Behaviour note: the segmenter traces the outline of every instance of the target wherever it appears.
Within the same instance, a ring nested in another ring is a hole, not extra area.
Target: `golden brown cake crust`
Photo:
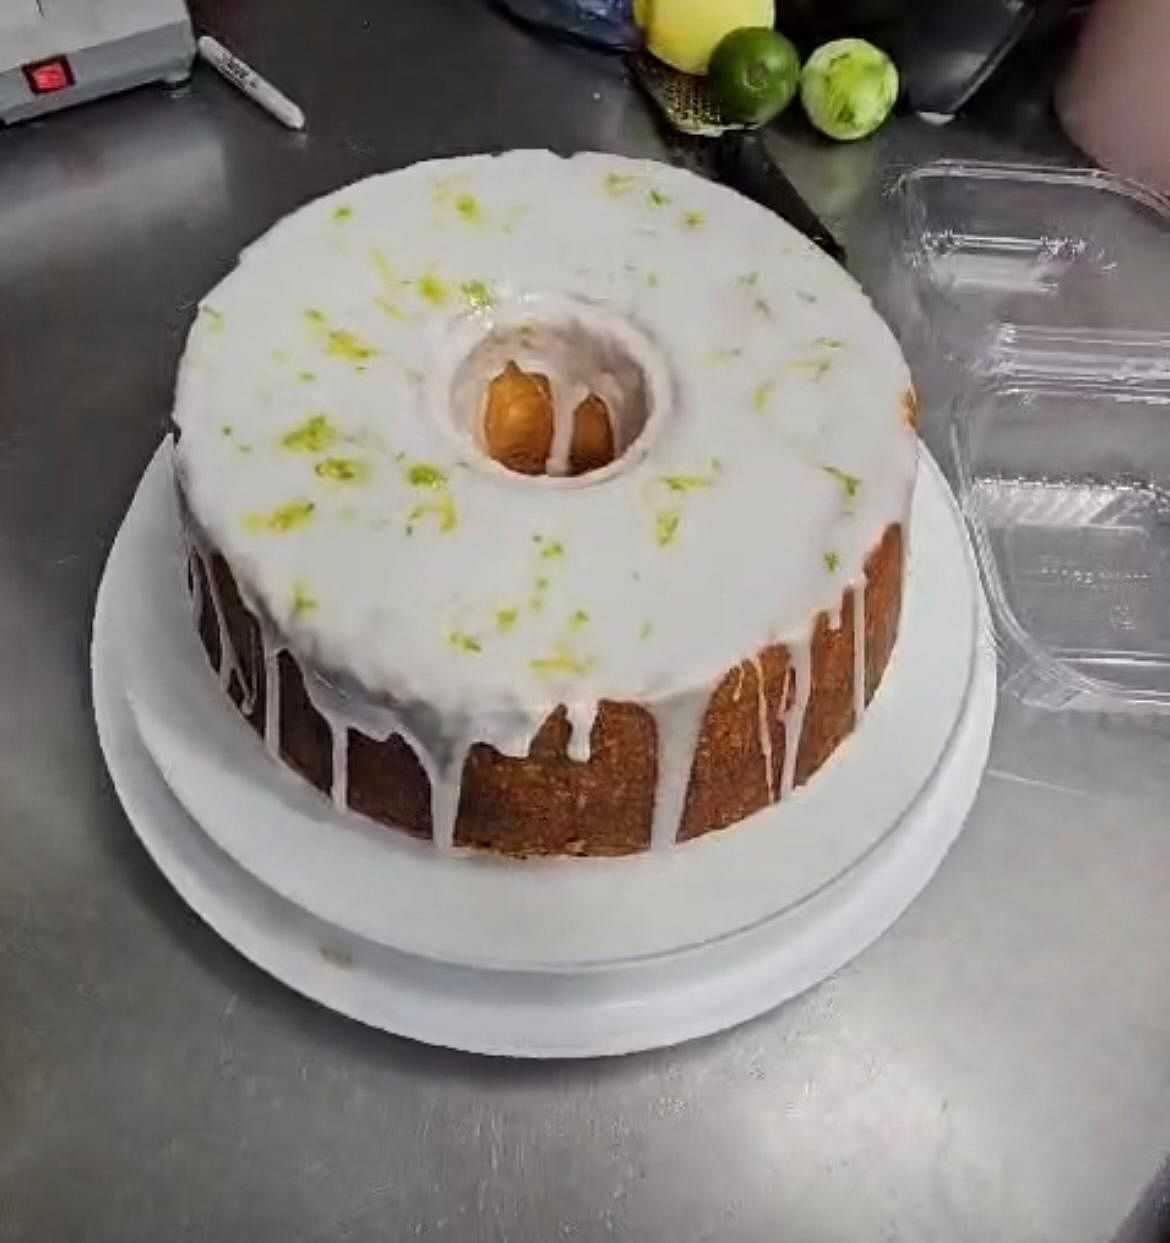
[[[546,718],[524,758],[507,757],[485,743],[472,746],[464,766],[454,844],[509,855],[623,855],[649,847],[657,777],[657,740],[654,716],[639,704],[602,701],[592,729],[590,759],[580,763],[567,756],[570,728],[563,706]],[[680,842],[733,824],[780,797],[786,747],[784,715],[796,692],[789,651],[777,644],[734,666],[714,689],[703,719],[678,832]],[[898,630],[903,576],[903,529],[892,523],[865,562],[865,592],[843,591],[837,616],[817,615],[811,642],[811,683],[795,767],[795,785],[808,781],[855,727],[854,603],[856,594],[864,599],[865,701],[872,699],[888,663]],[[428,779],[412,748],[396,733],[384,740],[370,739],[352,727],[347,734],[347,804],[366,816],[419,837],[432,837],[431,794]],[[327,796],[333,787],[332,732],[307,695],[299,659],[286,650],[279,653],[279,752],[284,761]],[[246,606],[228,564],[218,553],[210,552],[210,565],[238,668],[228,679],[228,694],[254,729],[263,736],[266,716],[264,660],[260,624]],[[203,555],[193,554],[189,582],[201,602],[196,626],[212,667],[218,671],[224,656]],[[761,711],[760,680],[767,711]]]

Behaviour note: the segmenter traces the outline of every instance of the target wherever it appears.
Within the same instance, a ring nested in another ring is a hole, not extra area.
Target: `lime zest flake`
[[[497,609],[495,616],[495,627],[501,633],[509,633],[515,626],[519,617],[519,610],[514,607]]]
[[[494,304],[494,297],[488,285],[484,281],[476,279],[463,282],[460,287],[463,294],[470,307],[475,310],[487,310]]]
[[[670,545],[676,540],[681,519],[680,511],[676,509],[666,509],[658,512],[655,516],[655,536],[657,544],[661,547],[666,547]]]
[[[319,453],[327,451],[340,437],[340,433],[325,414],[319,413],[311,416],[306,420],[292,429],[282,437],[280,443],[282,447],[294,452]]]
[[[844,347],[845,343],[842,339],[822,336],[815,339],[815,344],[825,349],[832,350],[836,350]]]
[[[775,389],[775,381],[769,380],[758,384],[752,393],[752,403],[754,410],[758,413],[763,413],[768,405]]]
[[[341,329],[332,329],[327,332],[325,351],[331,356],[343,358],[348,361],[363,362],[376,355],[378,351],[349,330]]]
[[[666,206],[672,202],[671,197],[655,187],[651,187],[647,193],[647,198],[650,205],[656,208]]]
[[[225,437],[231,437],[234,433],[232,425],[226,423],[221,426],[221,434]]]
[[[562,542],[558,540],[540,541],[538,536],[538,540],[541,544],[540,556],[542,560],[554,560],[563,558],[565,555],[565,548]]]
[[[447,535],[458,526],[458,515],[453,500],[444,489],[439,494],[436,500],[418,504],[411,509],[407,516],[406,531],[408,535],[413,534],[417,522],[428,516],[434,515],[437,519],[439,532]]]
[[[353,217],[354,213],[352,206],[344,204],[336,207],[332,213],[332,218],[335,223],[345,223]]]
[[[602,185],[605,192],[613,197],[621,197],[629,193],[634,187],[637,181],[636,175],[630,174],[622,174],[615,172],[609,172],[603,179]]]
[[[577,657],[566,644],[556,644],[549,656],[534,659],[529,662],[530,669],[539,676],[550,676],[560,674],[572,676],[582,676],[590,671],[593,661]]]
[[[388,286],[392,286],[395,281],[394,271],[392,266],[381,249],[376,247],[370,252],[373,265],[382,281]]]
[[[860,478],[832,465],[823,465],[821,469],[840,484],[844,490],[846,500],[853,500],[857,495],[862,482]]]
[[[568,625],[571,631],[577,631],[589,623],[589,616],[588,612],[582,609],[576,609],[570,617]]]
[[[303,580],[296,580],[292,588],[291,616],[294,621],[299,620],[318,609],[320,603],[312,594]]]
[[[409,466],[404,473],[407,482],[410,486],[434,489],[441,489],[447,486],[447,477],[443,470],[433,464],[424,462],[416,462]]]
[[[683,213],[679,221],[684,229],[694,230],[700,228],[705,222],[705,216],[703,212],[696,210],[688,210]]]
[[[672,492],[681,493],[688,493],[700,489],[711,487],[716,483],[715,475],[689,474],[673,474],[659,476],[661,483]]]
[[[739,287],[746,288],[753,288],[758,284],[759,276],[758,270],[736,276],[736,283]]]
[[[654,626],[652,621],[648,620],[644,620],[641,625],[639,631],[639,639],[643,641],[649,639],[653,632]]]
[[[458,650],[469,653],[478,654],[482,652],[482,644],[476,636],[460,630],[450,630],[447,635],[448,642]]]
[[[406,314],[396,305],[390,300],[383,296],[379,295],[374,298],[374,304],[390,318],[398,320],[403,320],[407,318]]]
[[[831,550],[824,553],[823,558],[826,569],[829,573],[835,573],[840,566],[840,555],[835,551]]]
[[[206,304],[200,307],[198,314],[205,319],[207,325],[208,331],[217,333],[222,332],[224,325],[224,316],[222,312]]]
[[[364,483],[370,477],[371,469],[368,463],[360,459],[336,457],[330,457],[318,462],[314,468],[314,473],[320,478],[339,483]]]
[[[814,381],[819,381],[828,372],[832,365],[830,359],[818,359],[814,360],[793,360],[787,364],[790,371],[805,373]]]
[[[315,512],[316,506],[311,500],[295,500],[266,513],[252,513],[245,516],[244,523],[249,530],[256,532],[265,531],[280,534],[284,534],[303,526],[311,520]]]
[[[432,272],[426,272],[415,282],[417,292],[420,297],[434,307],[442,307],[447,303],[449,295],[449,287],[442,279]]]
[[[317,376],[315,372],[308,370],[302,370],[297,373],[297,380],[303,383],[312,383],[317,380]]]
[[[648,271],[645,276],[646,285],[651,288],[657,288],[659,285],[659,277],[657,273],[653,271]]]
[[[455,197],[454,204],[455,210],[462,219],[468,223],[481,223],[483,216],[482,210],[478,201],[475,196],[467,192],[462,192]]]

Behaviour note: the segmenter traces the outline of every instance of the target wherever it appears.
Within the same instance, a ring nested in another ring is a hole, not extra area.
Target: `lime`
[[[899,84],[897,69],[883,50],[860,38],[842,38],[821,46],[810,55],[802,73],[801,98],[806,113],[814,126],[830,138],[847,141],[865,137],[877,129],[888,117],[897,99]]]
[[[748,27],[732,31],[721,40],[712,54],[708,70],[710,85],[721,111],[727,120],[754,125],[765,124],[787,107],[798,89],[801,69],[798,52],[789,40],[772,29]]]

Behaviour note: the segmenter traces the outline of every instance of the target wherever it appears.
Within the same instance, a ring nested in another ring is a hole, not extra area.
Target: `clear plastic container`
[[[1101,171],[941,162],[905,174],[895,193],[902,245],[922,321],[930,324],[935,349],[947,362],[953,401],[947,414],[954,470],[985,583],[1008,688],[1029,703],[1051,707],[1170,711],[1170,199]]]

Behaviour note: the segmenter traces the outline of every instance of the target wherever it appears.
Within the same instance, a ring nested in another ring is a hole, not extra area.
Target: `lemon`
[[[635,19],[643,30],[648,50],[659,59],[686,73],[705,74],[710,57],[717,44],[730,32],[740,27],[772,27],[775,19],[774,0],[635,0]]]

